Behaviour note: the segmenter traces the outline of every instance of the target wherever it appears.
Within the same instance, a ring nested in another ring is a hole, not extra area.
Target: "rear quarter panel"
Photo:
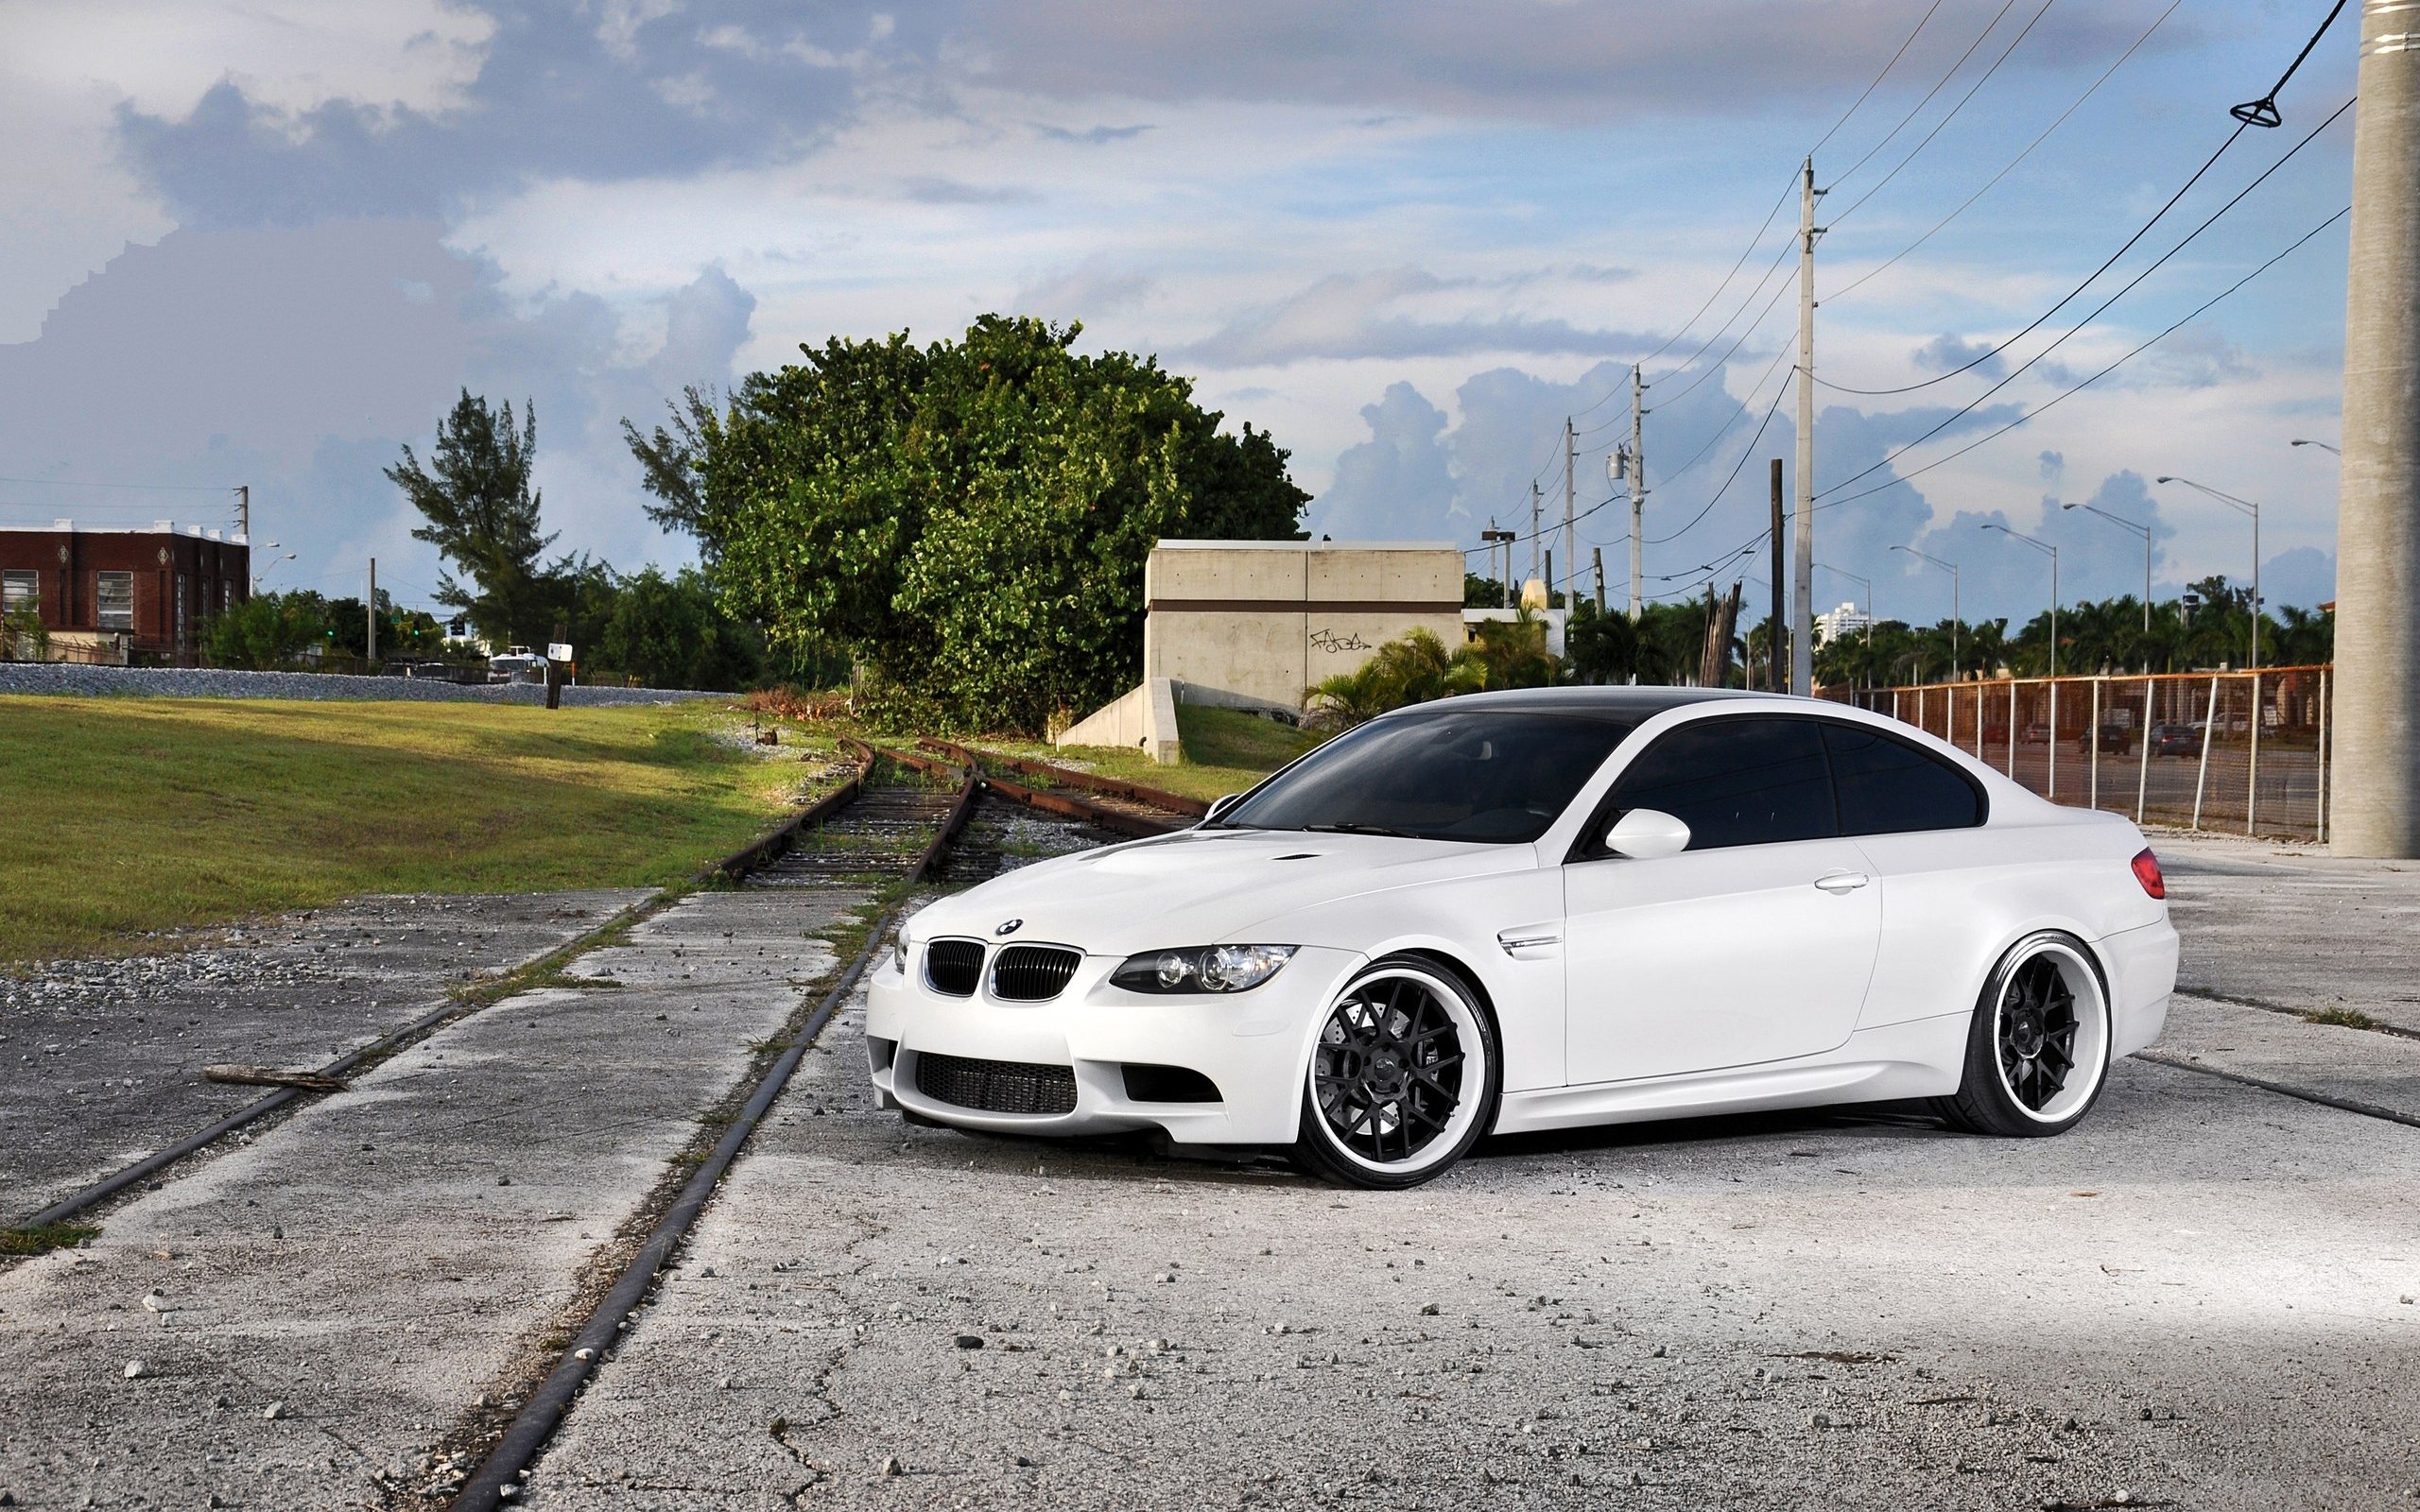
[[[2059,929],[2094,945],[2122,932],[2166,923],[2165,904],[2147,896],[2130,868],[2143,839],[2132,824],[2117,816],[2053,807],[2020,791],[2017,802],[1995,792],[1992,822],[1975,829],[1859,837],[1884,889],[1879,957],[1859,1026],[1872,1028],[1972,1009],[1993,967],[2014,942],[2035,930]]]

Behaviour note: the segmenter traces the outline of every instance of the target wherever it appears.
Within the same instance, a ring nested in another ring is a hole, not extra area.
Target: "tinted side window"
[[[1690,850],[1825,837],[1838,834],[1832,792],[1818,724],[1805,719],[1722,719],[1692,723],[1661,737],[1627,768],[1614,790],[1610,806],[1615,813],[1644,807],[1672,814],[1690,827]]]
[[[1927,751],[1880,731],[1826,723],[1822,735],[1831,757],[1842,833],[1856,835],[1973,827],[1983,821],[1982,800],[1974,783],[1955,768]]]

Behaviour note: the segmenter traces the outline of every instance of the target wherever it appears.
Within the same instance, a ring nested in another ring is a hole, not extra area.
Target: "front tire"
[[[1501,1083],[1500,1053],[1495,1027],[1474,988],[1456,971],[1420,957],[1397,956],[1376,961],[1356,975],[1324,1013],[1305,1071],[1301,1131],[1295,1158],[1310,1174],[1337,1183],[1383,1190],[1409,1188],[1434,1178],[1461,1159],[1491,1123]]]
[[[2065,933],[2044,932],[2023,938],[2006,954],[1987,982],[1971,1019],[1962,1083],[1957,1092],[1935,1105],[1947,1123],[1967,1132],[2014,1138],[2046,1137],[2074,1126],[2097,1101],[2105,1080],[2112,1037],[2107,988],[2084,944]]]

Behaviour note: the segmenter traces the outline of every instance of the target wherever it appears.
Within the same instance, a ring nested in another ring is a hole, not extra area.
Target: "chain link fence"
[[[1988,680],[1880,689],[1826,689],[1824,696],[1900,719],[1956,746],[2052,801],[2124,813],[2139,823],[2323,842],[2327,838],[2329,666],[2300,666],[2259,671]]]

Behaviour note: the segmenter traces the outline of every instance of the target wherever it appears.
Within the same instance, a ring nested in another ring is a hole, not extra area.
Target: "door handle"
[[[1854,872],[1835,872],[1815,879],[1813,886],[1836,895],[1841,895],[1867,885],[1872,879],[1866,874]]]

